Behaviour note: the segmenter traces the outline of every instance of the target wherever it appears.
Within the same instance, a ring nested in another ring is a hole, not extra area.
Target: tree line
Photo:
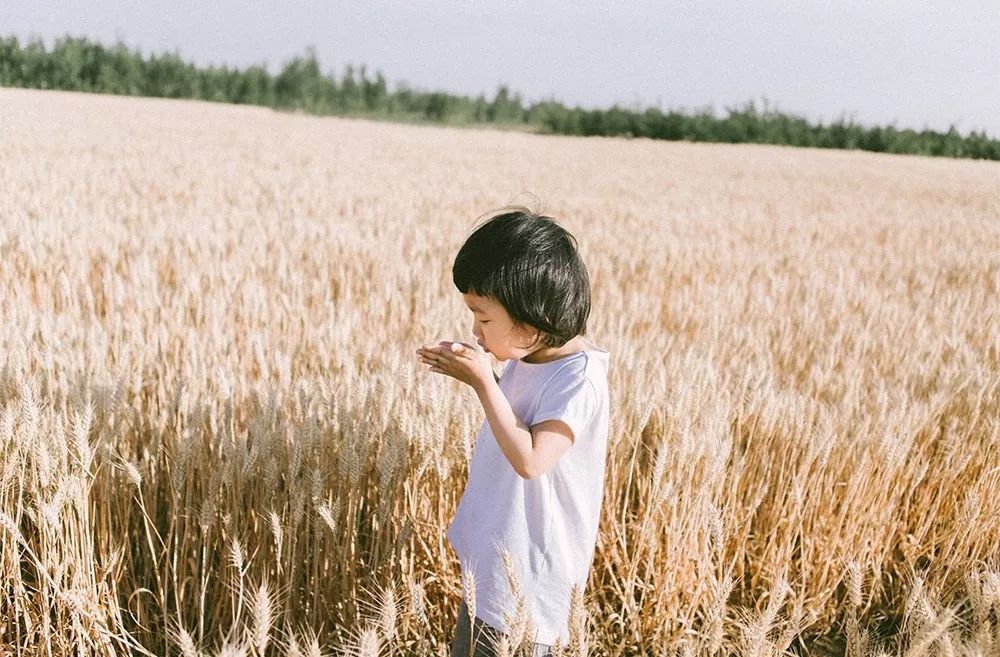
[[[866,127],[844,116],[825,125],[751,102],[726,109],[723,118],[708,109],[686,112],[648,107],[585,109],[550,100],[528,103],[504,84],[490,98],[423,90],[398,82],[391,91],[383,73],[349,65],[340,76],[322,70],[313,47],[286,62],[275,75],[262,64],[246,67],[198,66],[184,60],[177,52],[145,55],[119,42],[110,47],[83,37],[61,36],[49,50],[41,39],[33,38],[23,44],[14,36],[0,38],[0,86],[67,90],[140,96],[194,99],[254,105],[319,114],[458,124],[489,124],[563,135],[644,137],[653,139],[735,143],[759,143],[996,160],[1000,160],[1000,141],[975,130],[963,137],[953,124],[947,132],[882,126]]]

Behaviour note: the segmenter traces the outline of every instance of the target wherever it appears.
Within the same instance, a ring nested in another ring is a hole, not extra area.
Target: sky
[[[324,70],[341,75],[347,63],[383,72],[391,87],[402,80],[415,88],[492,96],[502,83],[529,101],[553,98],[566,104],[592,108],[620,105],[692,111],[710,108],[718,115],[750,101],[815,121],[829,122],[845,116],[863,124],[946,131],[953,124],[963,135],[975,129],[1000,139],[1000,1],[996,0],[636,0],[632,2],[485,0],[478,2],[329,0],[325,2],[239,0],[136,0],[128,3],[103,0],[5,0],[0,3],[0,36],[40,37],[49,45],[60,35],[85,36],[110,44],[119,39],[147,55],[171,50],[198,64],[267,65],[273,71],[312,45]]]

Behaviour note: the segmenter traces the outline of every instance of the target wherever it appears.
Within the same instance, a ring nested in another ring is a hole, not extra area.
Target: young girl
[[[493,655],[497,639],[511,632],[504,615],[513,618],[517,604],[504,566],[502,548],[509,551],[534,629],[535,656],[547,655],[557,639],[566,646],[572,586],[585,587],[593,558],[602,497],[609,414],[608,353],[584,337],[591,306],[589,277],[573,236],[551,219],[519,207],[501,209],[477,228],[462,245],[453,265],[453,281],[473,315],[473,333],[481,350],[470,344],[449,341],[416,350],[431,372],[452,376],[473,388],[486,413],[470,461],[468,483],[447,534],[463,570],[463,598],[451,656]],[[491,356],[509,362],[498,379],[493,372]]]

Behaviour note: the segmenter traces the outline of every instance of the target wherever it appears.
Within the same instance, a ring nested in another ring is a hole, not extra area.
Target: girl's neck
[[[536,350],[521,359],[521,361],[531,364],[542,364],[563,358],[576,353],[586,350],[587,346],[587,340],[581,336],[576,336],[561,347],[556,348],[552,347],[543,347]]]

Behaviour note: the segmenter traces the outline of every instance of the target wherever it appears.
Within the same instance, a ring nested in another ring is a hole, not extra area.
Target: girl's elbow
[[[530,480],[534,478],[534,474],[529,464],[525,463],[523,464],[513,466],[515,471],[523,480]]]
[[[527,463],[517,472],[524,480],[533,480],[539,478],[544,472],[536,463]]]

